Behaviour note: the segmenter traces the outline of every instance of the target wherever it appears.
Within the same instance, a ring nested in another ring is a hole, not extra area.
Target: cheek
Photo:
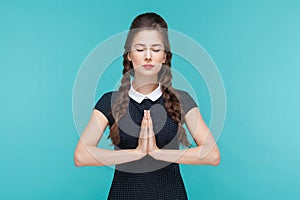
[[[142,59],[143,61],[143,57],[140,55],[136,54],[132,54],[131,58],[133,63],[139,63]]]
[[[163,63],[165,60],[165,56],[163,55],[158,55],[156,59],[158,62]]]

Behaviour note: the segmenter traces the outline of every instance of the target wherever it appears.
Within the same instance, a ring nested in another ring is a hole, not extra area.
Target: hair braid
[[[112,113],[115,119],[115,123],[112,126],[110,130],[110,134],[109,134],[108,138],[111,138],[113,144],[117,145],[120,141],[120,136],[119,131],[118,122],[122,116],[124,116],[128,107],[129,101],[129,97],[128,93],[130,88],[131,83],[130,80],[130,76],[133,72],[133,68],[130,63],[127,59],[125,53],[123,56],[124,59],[123,62],[124,69],[123,67],[123,76],[121,82],[121,84],[118,91],[118,98],[115,105],[112,108]]]
[[[171,62],[172,54],[170,49],[170,45],[168,37],[168,26],[162,17],[155,13],[149,12],[151,13],[145,13],[138,16],[134,19],[131,25],[124,47],[125,51],[123,55],[123,75],[122,79],[121,84],[118,91],[118,97],[116,103],[112,109],[112,113],[115,119],[115,122],[112,126],[108,138],[111,138],[113,144],[118,145],[120,142],[120,137],[118,123],[121,117],[125,115],[128,107],[129,101],[129,97],[128,93],[131,85],[130,79],[130,75],[134,77],[134,70],[132,64],[128,59],[127,56],[131,49],[131,45],[134,37],[137,32],[143,28],[151,28],[152,31],[153,28],[161,33],[163,39],[164,47],[166,55],[166,60],[162,67],[161,71],[158,74],[158,81],[161,83],[163,95],[165,102],[164,106],[166,110],[168,115],[178,124],[178,142],[180,142],[187,147],[189,144],[186,133],[185,129],[183,127],[184,121],[183,117],[181,117],[185,115],[179,101],[180,96],[177,92],[172,86]]]
[[[178,142],[182,142],[181,143],[186,146],[189,146],[190,144],[187,138],[186,132],[183,126],[184,122],[184,118],[181,116],[185,116],[185,114],[179,100],[180,97],[178,93],[172,86],[172,76],[171,71],[169,66],[163,66],[163,70],[161,74],[160,75],[159,80],[161,83],[161,85],[163,93],[163,97],[165,101],[165,102],[164,106],[168,114],[178,125],[178,133],[177,131],[178,137]]]

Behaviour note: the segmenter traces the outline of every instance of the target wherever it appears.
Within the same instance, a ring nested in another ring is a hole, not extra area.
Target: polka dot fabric
[[[146,156],[139,160],[117,165],[115,169],[114,175],[108,197],[108,199],[115,200],[183,200],[187,199],[187,195],[180,171],[178,163],[170,163],[156,160],[149,156]],[[154,102],[149,99],[145,99],[139,103],[130,98],[127,112],[124,117],[120,119],[119,123],[120,139],[120,145],[114,145],[115,150],[124,149],[133,149],[137,147],[141,123],[144,111],[149,109],[153,123],[157,146],[164,149],[179,149],[179,144],[177,140],[178,125],[168,116],[166,111],[163,106],[165,100],[161,97]],[[108,119],[110,126],[115,122],[111,112],[111,105],[116,102],[117,95],[117,91],[105,93],[97,102],[94,108],[103,113]],[[181,90],[177,90],[180,96],[180,102],[185,113],[197,105],[190,95],[186,92]]]

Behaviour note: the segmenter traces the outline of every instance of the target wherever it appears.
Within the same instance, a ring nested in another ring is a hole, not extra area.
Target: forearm
[[[218,165],[220,161],[220,157],[218,148],[215,146],[209,153],[205,153],[205,152],[209,152],[202,149],[207,149],[208,148],[203,146],[205,145],[200,146],[202,147],[190,148],[182,150],[161,149],[160,149],[150,153],[151,156],[155,159],[164,161],[169,162],[184,164],[211,165]]]
[[[74,161],[76,166],[102,166],[120,164],[133,161],[138,160],[145,156],[145,154],[141,153],[135,149],[121,150],[110,150],[92,146],[88,147],[85,147],[83,151],[83,149],[75,153],[74,157]]]

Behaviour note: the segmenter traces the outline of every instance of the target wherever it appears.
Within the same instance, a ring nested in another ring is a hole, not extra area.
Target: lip
[[[142,66],[146,68],[151,68],[155,66],[151,64],[146,64]]]

